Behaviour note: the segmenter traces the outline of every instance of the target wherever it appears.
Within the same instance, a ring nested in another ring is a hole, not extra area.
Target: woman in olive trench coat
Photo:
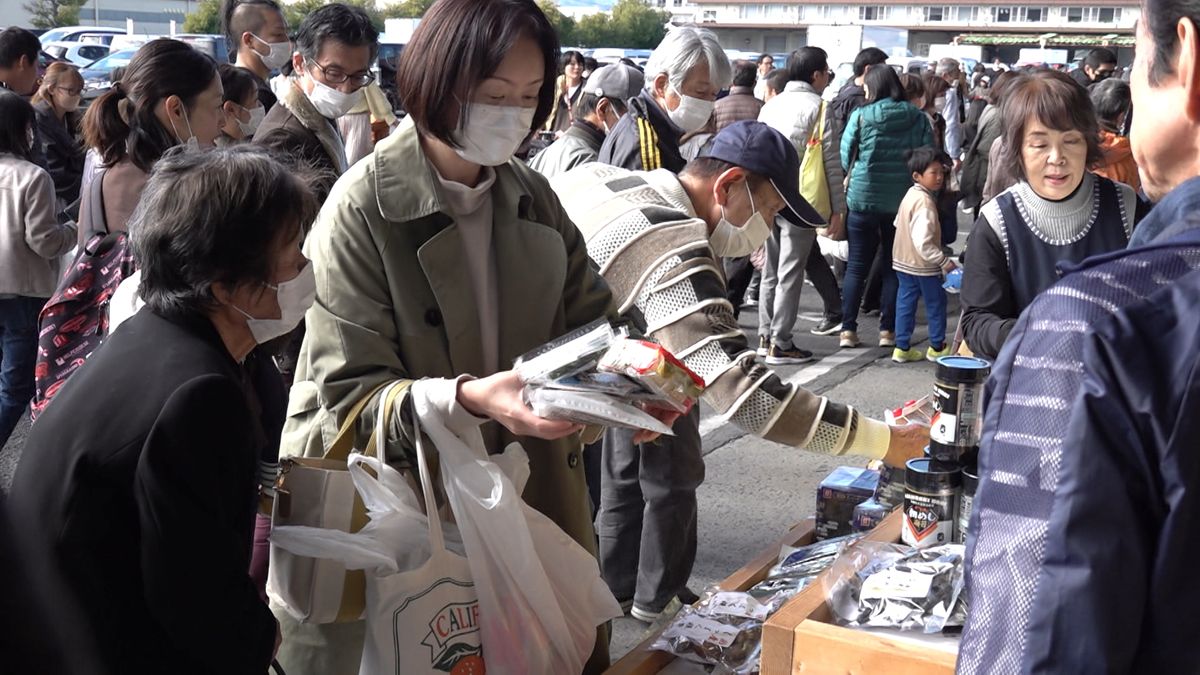
[[[545,180],[517,159],[483,170],[441,139],[459,141],[473,129],[457,123],[463,110],[477,105],[537,108],[531,131],[552,107],[556,62],[538,63],[537,54],[557,54],[557,38],[532,0],[441,0],[428,12],[409,45],[398,79],[410,118],[337,181],[304,245],[317,277],[317,301],[306,316],[307,332],[298,361],[281,455],[321,456],[352,407],[381,384],[401,379],[489,377],[476,298],[464,249],[464,231],[454,219],[445,182],[447,169],[496,179],[489,192],[492,215],[491,248],[498,313],[496,362],[506,372],[517,356],[596,319],[618,317],[609,290],[588,257],[584,241]],[[481,427],[490,452],[518,440],[529,454],[531,474],[523,497],[589,551],[596,552],[579,437],[571,425],[557,441],[517,435],[493,420]],[[364,624],[300,625],[275,606],[285,635],[279,660],[289,675],[357,673]],[[389,461],[404,464],[414,448],[408,425],[390,419]],[[587,672],[597,672],[607,665],[607,634],[603,629]],[[364,442],[374,425],[375,405],[368,405],[356,435]],[[440,25],[461,33],[449,46],[434,38]],[[432,83],[423,72],[430,69],[442,80]],[[402,421],[412,406],[402,402]],[[467,49],[463,41],[478,43],[479,49]],[[446,105],[457,98],[472,105]],[[467,52],[483,60],[472,64]]]

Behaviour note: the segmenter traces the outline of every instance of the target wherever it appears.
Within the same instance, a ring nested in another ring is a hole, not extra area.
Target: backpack
[[[85,243],[64,275],[57,290],[41,311],[39,319],[39,339],[35,375],[36,388],[31,407],[31,419],[35,420],[70,377],[101,343],[108,333],[108,303],[122,281],[134,272],[136,268],[126,232],[109,232],[104,213],[102,186],[105,171],[100,170],[88,188],[89,219],[79,225],[87,234]]]

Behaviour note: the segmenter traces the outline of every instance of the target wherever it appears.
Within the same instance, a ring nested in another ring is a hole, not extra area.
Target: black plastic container
[[[930,454],[937,462],[958,462],[963,455],[979,446],[982,431],[983,413],[983,386],[990,374],[991,363],[980,358],[961,356],[948,356],[937,359],[934,405],[936,411],[931,424],[930,435]]]
[[[965,543],[972,511],[974,498],[978,485],[978,467],[973,464],[968,466],[964,466],[962,470],[962,487],[959,505],[958,521],[955,541],[959,543]]]
[[[923,548],[954,542],[957,523],[959,494],[962,483],[962,473],[957,464],[942,463],[928,458],[918,458],[907,461],[906,482],[901,539],[906,545]]]

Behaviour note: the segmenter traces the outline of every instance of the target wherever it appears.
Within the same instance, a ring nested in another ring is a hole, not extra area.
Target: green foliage
[[[61,26],[77,25],[79,23],[80,9],[87,0],[31,0],[21,6],[31,15],[30,23],[33,27],[41,29],[49,29]]]
[[[283,2],[282,5],[289,30],[294,32],[308,15],[332,0],[299,0],[294,3]],[[374,0],[340,0],[350,5],[363,8],[369,16],[373,25],[382,33],[384,27],[384,16],[377,7]]]
[[[186,33],[217,34],[222,34],[221,18],[221,0],[201,0],[194,11],[186,15],[181,30]]]
[[[435,0],[404,0],[386,7],[382,11],[383,18],[420,18],[428,10]]]
[[[651,49],[657,46],[666,33],[666,25],[670,18],[669,13],[651,8],[644,0],[618,0],[610,16],[606,14],[595,14],[582,17],[574,26],[573,43],[587,47],[616,47],[634,49]]]
[[[563,14],[553,0],[539,0],[538,5],[558,34],[560,44],[565,48],[576,45],[576,21],[572,18]]]

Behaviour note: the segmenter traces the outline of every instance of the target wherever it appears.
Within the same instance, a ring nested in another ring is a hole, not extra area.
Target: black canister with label
[[[962,482],[961,471],[958,465],[938,462],[927,457],[908,460],[906,468],[906,487],[903,511],[901,539],[906,545],[922,548],[951,543],[954,539],[957,522],[958,500]]]
[[[973,503],[979,480],[977,466],[972,464],[962,468],[962,490],[959,505],[958,523],[955,542],[960,543],[965,543],[973,507]]]
[[[979,358],[962,356],[946,356],[938,359],[935,386],[935,410],[930,429],[930,454],[938,462],[956,463],[966,453],[979,445],[982,431],[983,413],[983,386],[990,373],[990,362]]]

